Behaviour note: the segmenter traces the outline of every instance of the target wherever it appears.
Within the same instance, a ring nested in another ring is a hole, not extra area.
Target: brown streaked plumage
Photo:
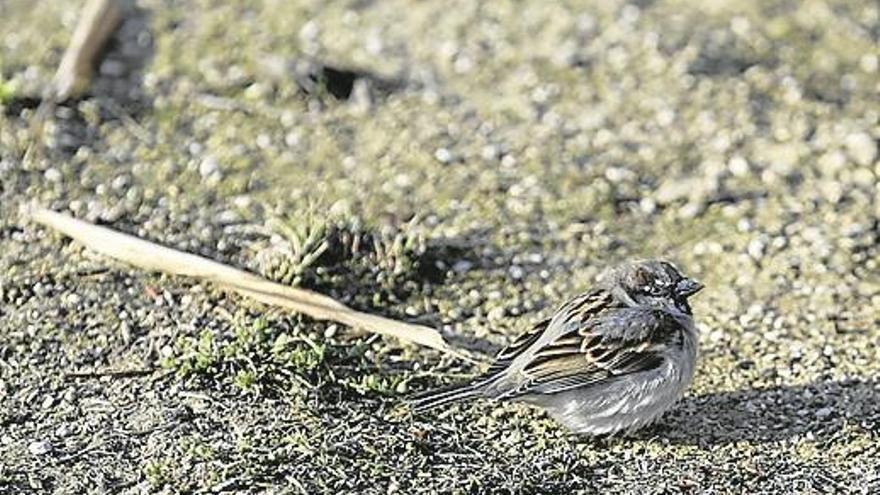
[[[568,301],[550,318],[540,322],[501,351],[487,372],[470,383],[421,395],[411,401],[414,410],[418,412],[449,403],[472,398],[520,401],[543,407],[555,418],[577,433],[599,434],[633,430],[653,422],[679,398],[691,380],[696,357],[697,337],[687,298],[701,289],[702,285],[685,277],[670,263],[663,261],[641,261],[620,266],[605,272],[598,286]]]

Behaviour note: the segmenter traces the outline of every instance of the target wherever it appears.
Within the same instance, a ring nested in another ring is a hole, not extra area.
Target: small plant
[[[235,374],[234,384],[241,389],[245,391],[248,391],[253,389],[257,382],[257,377],[253,372],[244,370],[240,370]]]
[[[341,380],[342,384],[356,391],[361,394],[366,394],[371,392],[383,395],[396,395],[408,392],[408,384],[409,378],[405,375],[396,375],[384,376],[380,374],[371,373]]]
[[[289,386],[296,388],[303,383],[308,384],[315,378],[314,371],[325,361],[325,346],[306,336],[298,325],[291,328],[282,324],[273,325],[264,317],[253,318],[246,314],[240,314],[235,317],[230,331],[203,329],[198,336],[183,336],[177,341],[173,354],[162,361],[165,367],[174,370],[179,377],[194,380],[205,379],[230,383],[243,391],[260,394],[266,386],[275,388]]]
[[[149,461],[144,468],[144,474],[147,480],[153,488],[162,486],[170,482],[173,474],[173,470],[169,462],[162,460],[157,460],[155,461]]]
[[[10,81],[6,81],[0,74],[0,104],[5,104],[14,99],[16,95],[17,89],[14,83]]]
[[[267,250],[261,251],[258,262],[264,275],[282,283],[295,286],[302,284],[303,276],[329,248],[328,233],[330,229],[330,224],[327,219],[318,215],[314,207],[310,207],[300,220],[291,216],[270,218],[266,224],[279,237]]]
[[[424,238],[417,230],[419,219],[415,217],[410,221],[398,228],[385,228],[380,230],[378,234],[372,237],[372,249],[367,256],[377,268],[377,282],[384,286],[391,288],[404,281],[409,275],[418,271],[421,257],[426,251],[426,243]]]
[[[381,304],[387,300],[395,301],[413,291],[424,271],[427,248],[427,243],[420,229],[420,219],[416,217],[400,225],[388,225],[376,228],[365,228],[362,221],[355,217],[342,218],[331,214],[320,216],[315,207],[311,207],[301,216],[276,217],[267,222],[269,229],[274,232],[272,244],[259,252],[257,258],[260,271],[266,277],[285,284],[322,288],[355,287],[360,295],[371,294],[373,304]]]
[[[199,438],[191,437],[182,439],[181,444],[181,450],[187,455],[196,460],[203,461],[210,461],[214,459],[216,455],[214,448]]]

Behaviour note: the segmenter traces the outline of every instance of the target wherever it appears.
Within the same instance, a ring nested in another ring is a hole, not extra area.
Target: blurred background
[[[0,395],[0,485],[23,491],[260,491],[485,492],[495,489],[541,492],[578,489],[611,492],[863,492],[880,489],[878,472],[880,244],[880,4],[843,1],[501,1],[493,2],[144,0],[122,3],[120,22],[94,61],[95,75],[81,94],[47,104],[55,75],[85,2],[4,0],[0,6]],[[634,440],[593,443],[572,439],[549,419],[526,407],[465,406],[438,416],[410,418],[396,408],[405,393],[467,377],[478,369],[429,351],[253,305],[197,283],[138,271],[96,256],[18,219],[18,207],[31,200],[97,223],[254,271],[274,280],[317,290],[359,309],[436,327],[456,346],[489,355],[569,297],[590,286],[603,267],[638,256],[668,258],[708,286],[693,303],[703,338],[700,367],[690,396],[655,429]],[[135,369],[146,372],[126,377],[76,375],[84,370]]]

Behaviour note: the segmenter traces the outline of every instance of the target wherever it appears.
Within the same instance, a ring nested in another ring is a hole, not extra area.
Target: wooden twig
[[[88,0],[81,14],[76,28],[55,75],[53,82],[54,100],[59,101],[81,95],[89,85],[96,60],[105,44],[122,20],[122,9],[121,0]]]
[[[68,372],[64,374],[65,378],[70,379],[75,379],[79,378],[84,379],[91,379],[104,377],[121,378],[129,378],[148,375],[152,374],[156,370],[147,368],[137,368],[139,369],[119,370],[102,370],[90,371]]]
[[[77,26],[54,76],[51,87],[45,90],[40,104],[31,119],[30,126],[31,140],[21,160],[28,166],[37,158],[44,131],[44,124],[48,116],[53,113],[57,103],[80,95],[88,88],[96,61],[107,41],[120,24],[123,12],[122,0],[88,0],[80,15]]]
[[[144,269],[191,277],[213,283],[222,288],[233,291],[263,303],[278,306],[302,313],[319,320],[329,320],[382,335],[389,336],[435,349],[475,364],[479,363],[448,345],[437,330],[354,310],[331,298],[317,293],[275,283],[248,272],[199,256],[169,248],[40,207],[33,207],[27,212],[34,221],[62,232],[97,252]]]

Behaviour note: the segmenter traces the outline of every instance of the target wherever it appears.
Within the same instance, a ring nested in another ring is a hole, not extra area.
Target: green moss
[[[179,337],[171,355],[163,359],[163,366],[175,372],[180,378],[188,380],[210,380],[220,383],[229,382],[245,392],[262,393],[267,386],[271,390],[298,390],[303,383],[308,383],[314,372],[325,361],[325,345],[315,342],[301,331],[300,327],[282,329],[271,325],[265,318],[254,318],[240,312],[229,328],[220,330],[203,329],[197,337],[183,336]]]
[[[171,482],[173,479],[173,471],[169,462],[164,460],[151,460],[146,463],[144,467],[144,476],[153,488],[160,488]]]

